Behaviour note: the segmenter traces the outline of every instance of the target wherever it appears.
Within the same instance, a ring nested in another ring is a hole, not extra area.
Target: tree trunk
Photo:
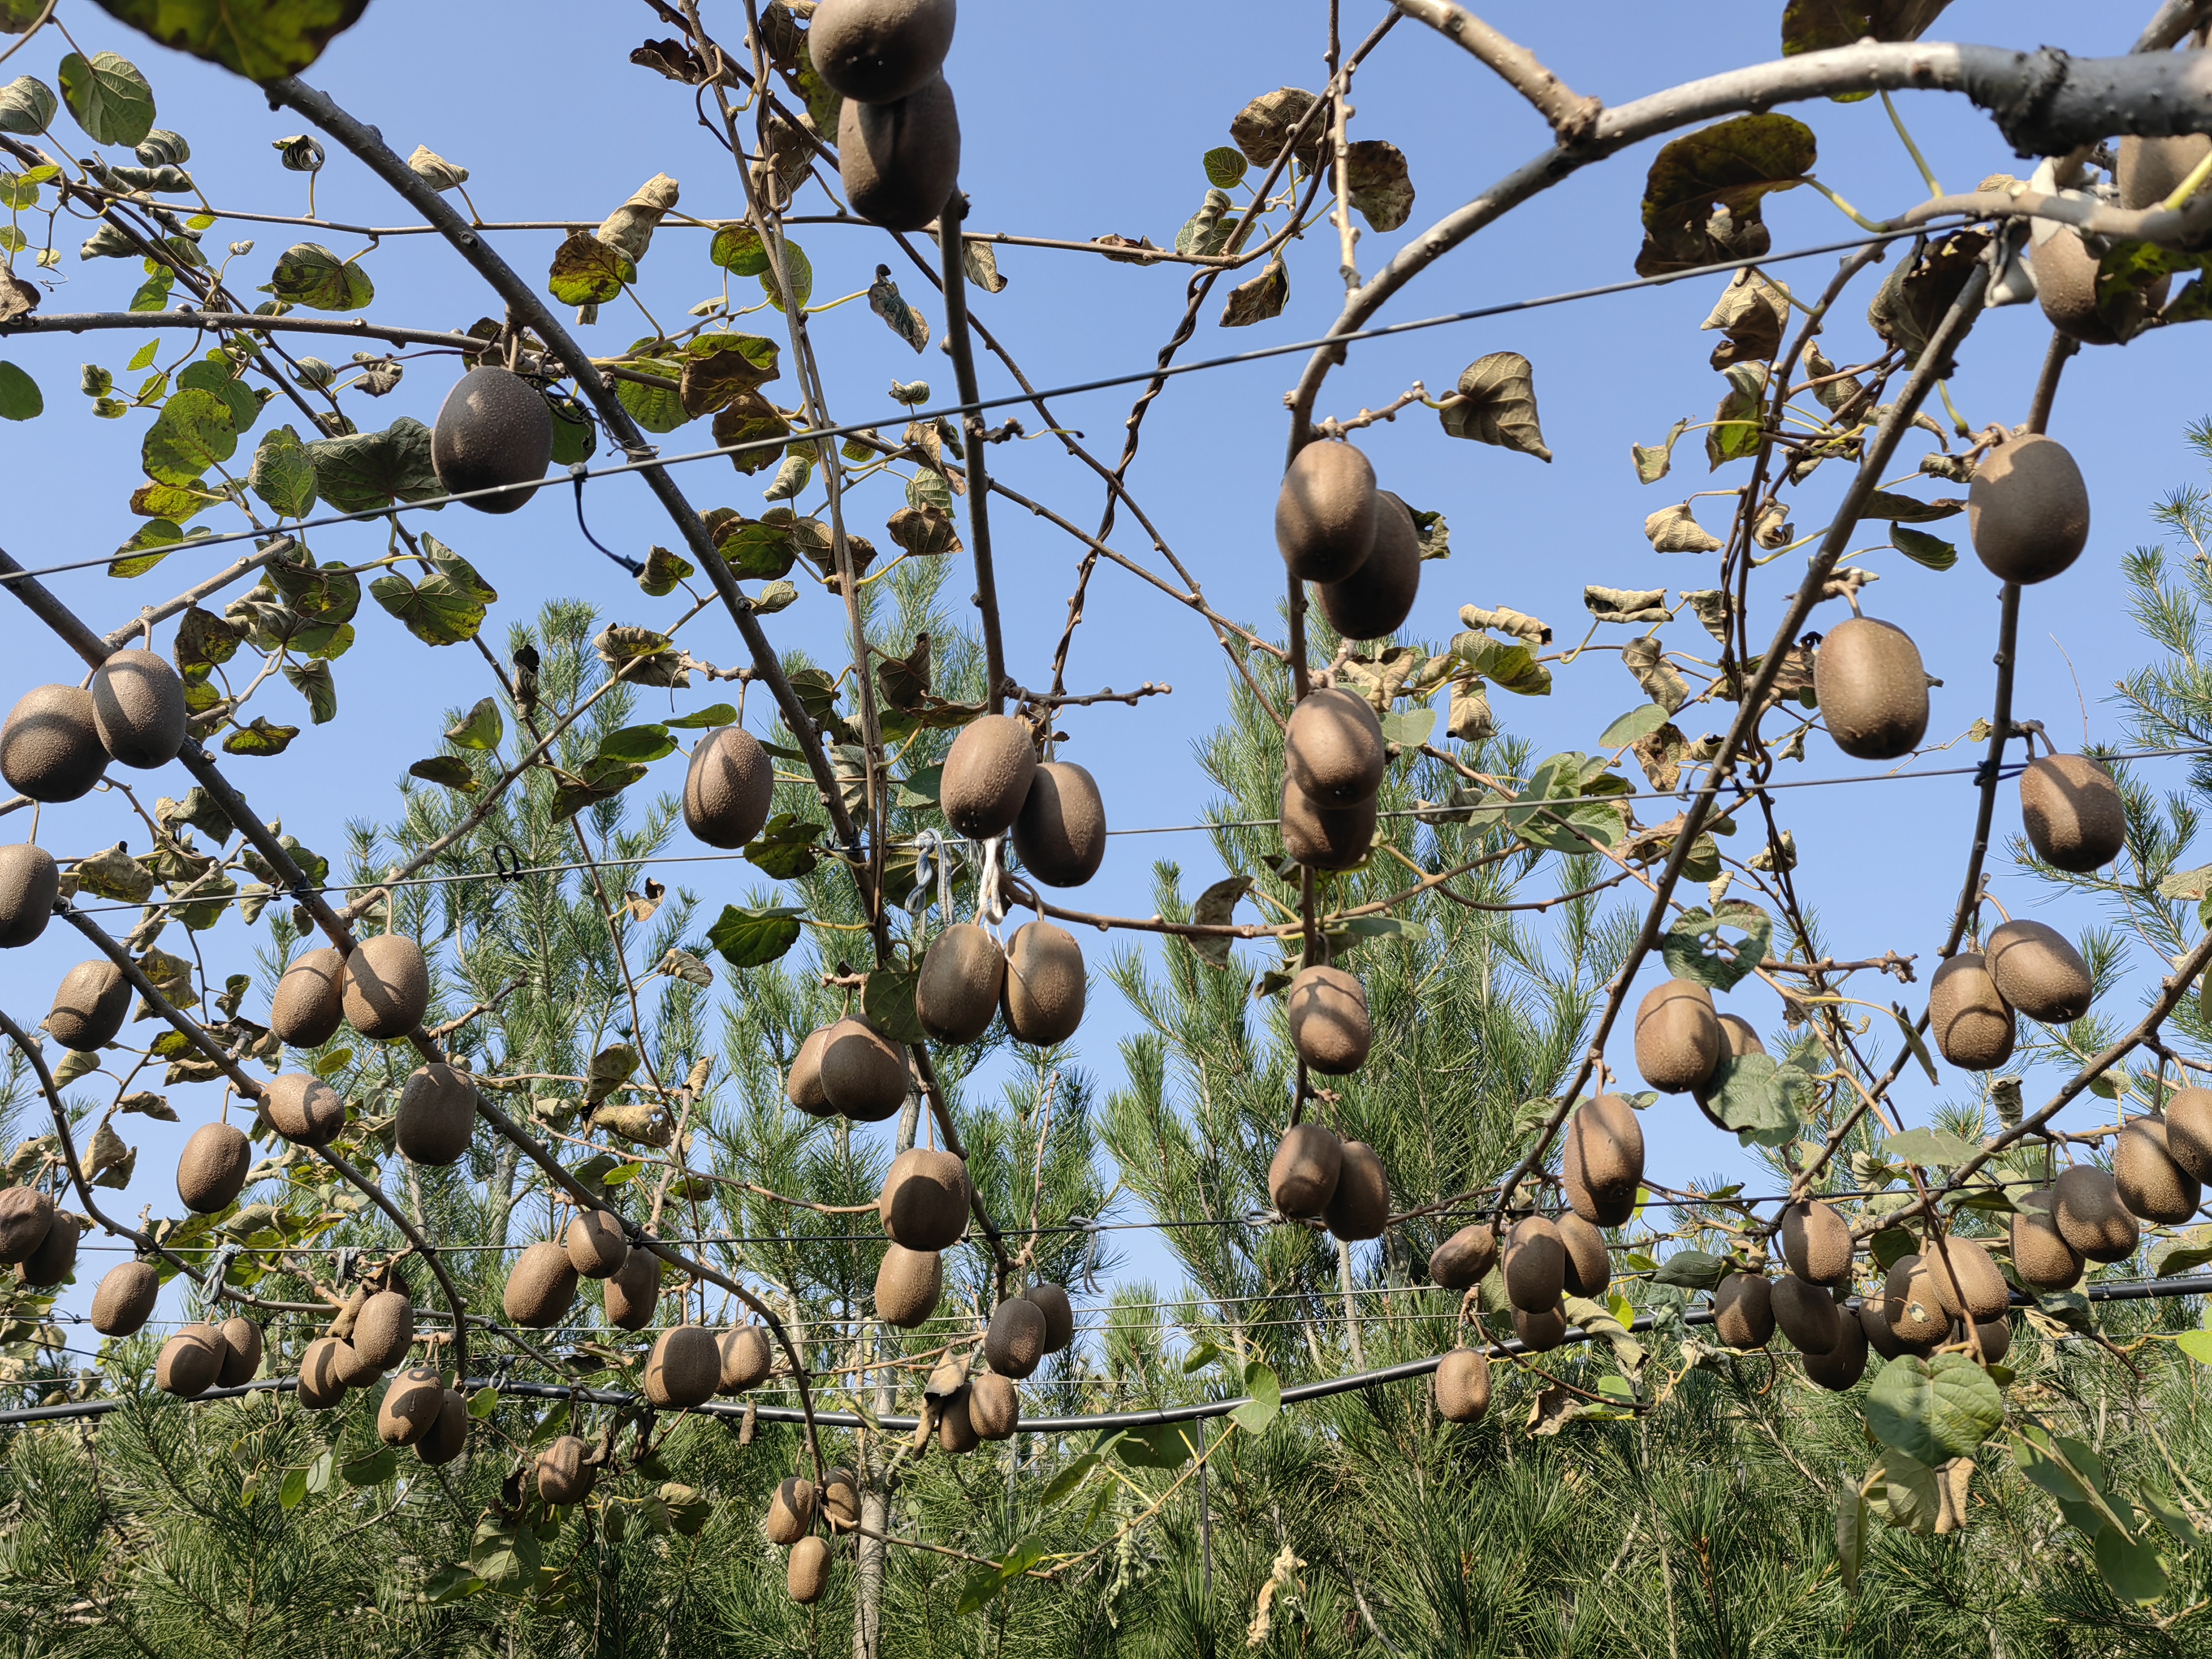
[[[882,1598],[888,1548],[882,1536],[859,1538],[855,1562],[855,1615],[853,1645],[853,1659],[880,1659]],[[873,1486],[860,1497],[861,1526],[872,1534],[887,1534],[890,1507],[887,1494]],[[888,1389],[878,1395],[884,1410],[888,1408]]]

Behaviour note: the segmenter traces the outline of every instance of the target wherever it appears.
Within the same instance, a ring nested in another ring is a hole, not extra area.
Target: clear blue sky
[[[1639,488],[1627,448],[1709,413],[1721,389],[1699,328],[1719,279],[1364,345],[1329,381],[1323,413],[1383,404],[1419,377],[1438,392],[1483,352],[1513,349],[1532,359],[1553,465],[1450,440],[1419,409],[1366,441],[1386,484],[1451,520],[1455,556],[1427,569],[1413,629],[1445,638],[1462,603],[1512,605],[1578,634],[1582,586],[1709,586],[1711,561],[1650,552],[1642,518],[1707,483],[1692,438],[1667,483]],[[972,227],[1081,240],[1111,232],[1169,243],[1206,191],[1199,161],[1249,98],[1321,80],[1319,0],[1079,7],[967,0],[948,74],[960,100]],[[641,39],[668,33],[643,5],[442,6],[380,0],[308,76],[406,153],[420,142],[471,169],[470,194],[488,218],[597,221],[656,171],[678,177],[689,212],[742,212],[726,157],[694,123],[689,92],[625,62]],[[2022,635],[2022,712],[2069,738],[2081,730],[2071,659],[2097,738],[2118,735],[2103,695],[2140,653],[2117,595],[2118,556],[2153,536],[2146,505],[2196,474],[2181,433],[2208,409],[2202,377],[2212,331],[2190,329],[2075,360],[2052,425],[2087,473],[2096,514],[2090,550],[2067,575],[2030,592]],[[1295,357],[1176,382],[1152,413],[1133,486],[1221,610],[1267,625],[1282,592],[1269,524]],[[1170,680],[1174,696],[1067,715],[1071,755],[1099,775],[1119,824],[1188,823],[1206,796],[1189,741],[1220,716],[1224,670],[1203,625],[1110,568],[1100,571],[1069,671],[1074,689]],[[279,759],[231,764],[249,799],[316,848],[336,851],[344,820],[395,811],[390,783],[483,688],[473,661],[433,659],[371,606],[337,673],[343,717]],[[1966,782],[1950,780],[1802,797],[1789,817],[1808,867],[1854,872],[1812,887],[1839,956],[1939,947],[1972,823]],[[74,387],[81,361],[121,371],[137,335],[8,342],[46,389],[47,416],[4,430],[7,550],[30,565],[100,556],[126,536],[142,418],[98,422]],[[1407,22],[1359,76],[1353,136],[1389,138],[1407,153],[1419,198],[1405,229],[1361,241],[1363,269],[1549,143],[1542,123],[1462,52]],[[970,301],[1040,385],[1143,367],[1181,314],[1185,273],[1044,251],[1002,250],[1006,291]],[[1414,283],[1389,315],[1419,316],[1629,276],[1648,145],[1547,193]],[[1613,102],[1775,54],[1780,3],[1700,9],[1514,4],[1486,9],[1578,89]],[[155,46],[73,0],[62,14],[88,49],[115,48],[143,65],[212,199],[227,209],[300,212],[306,180],[278,168],[270,143],[301,129],[234,78]],[[449,510],[434,526],[501,591],[495,628],[556,595],[584,595],[617,621],[663,614],[579,537],[563,491],[505,520]],[[1931,740],[1953,738],[1987,709],[1996,585],[1970,557],[1942,576],[1882,554],[1868,611],[1906,623],[1940,678]],[[1014,673],[1045,678],[1078,550],[1054,530],[1000,511],[999,572]],[[1820,178],[1871,215],[1899,211],[1923,192],[1878,102],[1796,107],[1821,139]],[[2124,51],[2150,8],[1960,1],[1933,31],[1944,38],[2097,54]],[[889,380],[921,376],[949,392],[950,364],[933,349],[919,360],[857,304],[817,325],[839,416],[884,416]],[[374,255],[380,319],[461,329],[495,305],[434,238],[403,238]],[[2048,330],[2031,307],[1993,315],[1977,330],[1954,393],[1974,424],[2021,420]],[[1550,701],[1498,698],[1500,714],[1547,751],[1583,746],[1640,696],[1617,665],[1593,658],[1563,673]],[[1947,188],[2026,167],[1964,100],[1917,94],[1898,101]],[[1321,333],[1339,299],[1334,237],[1316,233],[1294,251],[1286,315],[1242,332],[1217,329],[1218,293],[1187,356]],[[1087,896],[1102,909],[1146,914],[1153,855],[1182,858],[1189,891],[1218,875],[1202,836],[1120,841]],[[858,290],[886,258],[917,302],[927,295],[877,232],[842,228],[802,233],[821,296]],[[644,268],[644,292],[664,321],[720,289],[700,232],[666,229]],[[1732,1165],[1735,1150],[1683,1103],[1662,1103],[1649,1121],[1655,1174],[1675,1179]],[[994,463],[1017,487],[1091,523],[1099,492],[1049,441],[1005,447]],[[185,585],[189,555],[128,586],[88,571],[54,586],[101,629]],[[62,928],[0,961],[0,999],[28,1024],[80,947]],[[409,215],[362,170],[335,154],[317,192],[325,217],[396,226]],[[593,528],[630,550],[669,536],[641,485],[616,479],[591,490]],[[8,694],[82,671],[20,611],[7,620]],[[116,309],[126,301],[136,269],[69,258],[44,310]],[[1770,201],[1776,249],[1842,239],[1852,228],[1813,191]],[[48,813],[42,841],[82,852],[118,834],[113,806],[98,799]],[[816,592],[777,620],[778,637],[831,657],[842,649],[836,608]],[[152,1133],[119,1210],[174,1207],[164,1137]],[[432,417],[452,370],[431,359],[373,413]],[[696,501],[757,509],[760,486],[708,462],[683,475]],[[1062,404],[1097,449],[1115,451],[1127,397],[1113,392]],[[1110,1081],[1124,1016],[1105,996],[1085,1034],[1090,1062]],[[255,236],[249,287],[292,237],[281,227],[224,226],[210,238]],[[1869,355],[1860,299],[1827,338],[1837,362]],[[613,305],[586,341],[605,353],[647,331]],[[52,82],[61,42],[42,37],[7,66]],[[514,264],[542,273],[557,234],[507,237]],[[325,534],[323,556],[367,551],[377,532]],[[1859,769],[1817,741],[1802,776]],[[1777,270],[1802,290],[1833,269],[1825,258]],[[1347,32],[1363,33],[1384,8],[1347,0]],[[248,966],[246,935],[232,925],[212,947]],[[282,720],[305,712],[278,686],[267,711]],[[1999,862],[2000,895],[2036,897]],[[1798,507],[1807,528],[1840,476]],[[150,779],[155,793],[183,793],[181,769]],[[705,636],[718,660],[738,654],[726,631]],[[1789,589],[1788,564],[1764,580],[1770,601]],[[740,11],[708,8],[732,40]],[[687,875],[716,904],[722,882]]]

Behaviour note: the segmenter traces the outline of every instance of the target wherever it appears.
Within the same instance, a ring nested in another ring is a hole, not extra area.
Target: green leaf
[[[424,502],[446,493],[431,460],[430,429],[411,416],[401,416],[383,431],[306,442],[320,498],[337,513],[374,512],[390,505],[394,499]]]
[[[1979,1154],[1980,1145],[1933,1127],[1921,1127],[1890,1136],[1882,1143],[1881,1156],[1890,1163],[1953,1167],[1963,1164]]]
[[[1645,277],[1707,264],[1753,259],[1769,250],[1771,238],[1761,217],[1765,196],[1802,183],[1817,160],[1817,143],[1812,130],[1790,116],[1771,113],[1738,117],[1671,141],[1662,148],[1649,170],[1641,210],[1645,238],[1634,269]],[[1723,227],[1714,224],[1715,210],[1725,207],[1730,216]]]
[[[1264,1363],[1254,1359],[1246,1367],[1243,1382],[1249,1398],[1229,1414],[1239,1428],[1254,1434],[1263,1432],[1281,1412],[1281,1387],[1276,1373]]]
[[[345,259],[319,244],[301,242],[290,247],[277,261],[266,289],[281,301],[328,313],[363,309],[374,301],[375,290],[372,281],[355,259]]]
[[[741,276],[757,276],[769,269],[768,255],[759,234],[749,224],[730,224],[718,229],[710,245],[709,257],[716,265]]]
[[[62,96],[73,118],[95,143],[132,147],[143,141],[153,126],[156,110],[150,85],[133,64],[110,52],[95,52],[89,64],[74,51],[64,57],[59,66]]]
[[[237,447],[235,426],[228,404],[210,392],[195,388],[178,391],[169,399],[149,430],[142,447],[142,461],[147,474],[158,482],[181,487],[196,484],[210,468],[231,459]]]
[[[1914,562],[1931,570],[1948,571],[1955,566],[1958,557],[1955,545],[1928,533],[1914,530],[1902,524],[1892,524],[1891,544]]]
[[[661,724],[672,730],[714,729],[731,725],[737,718],[737,710],[732,704],[717,703],[685,715],[664,720]]]
[[[2195,1329],[2182,1334],[2175,1339],[2175,1346],[2197,1363],[2212,1366],[2212,1330]]]
[[[1931,1084],[1940,1084],[1940,1077],[1932,1058],[1912,1018],[1900,1006],[1893,1004],[1892,1012],[1908,1048],[1922,1066]]]
[[[1884,1443],[1933,1467],[1955,1457],[1969,1456],[2003,1421],[2004,1402],[1995,1383],[1972,1359],[1959,1354],[1941,1354],[1929,1364],[1909,1354],[1885,1364],[1867,1400],[1868,1427]]]
[[[477,787],[477,778],[467,763],[457,757],[440,756],[416,761],[407,769],[410,775],[459,792],[472,793]]]
[[[31,137],[45,131],[58,110],[58,101],[53,91],[34,77],[23,75],[0,89],[0,132]]]
[[[2096,1534],[2094,1554],[2098,1571],[2118,1598],[2140,1605],[2154,1604],[2166,1595],[2170,1587],[2169,1577],[2154,1546],[2147,1541],[2134,1541],[2109,1526]]]
[[[550,810],[555,822],[565,822],[590,805],[611,798],[647,775],[647,769],[643,763],[621,762],[596,755],[584,764],[579,775],[552,768],[556,785]]]
[[[1941,1499],[1936,1472],[1924,1462],[1894,1447],[1886,1451],[1883,1460],[1885,1498],[1891,1522],[1923,1534],[1932,1534],[1940,1513]]]
[[[285,1471],[280,1486],[279,1498],[281,1510],[288,1511],[296,1508],[307,1497],[307,1469],[303,1466],[295,1466]]]
[[[470,1565],[490,1589],[509,1594],[523,1594],[536,1583],[542,1562],[541,1547],[534,1528],[527,1526],[504,1526],[488,1519],[478,1523],[471,1547]]]
[[[446,739],[460,747],[480,751],[495,750],[504,734],[503,715],[497,702],[489,696],[479,700],[465,716],[445,732]]]
[[[432,646],[453,645],[476,637],[489,606],[499,598],[496,592],[483,580],[472,566],[430,535],[421,539],[434,572],[417,584],[394,572],[370,582],[369,592],[381,607],[403,623],[416,637]]]
[[[500,1397],[496,1386],[486,1385],[469,1396],[466,1409],[471,1419],[482,1420],[489,1418],[499,1404]]]
[[[1181,1468],[1194,1455],[1187,1426],[1176,1424],[1162,1424],[1124,1431],[1112,1444],[1115,1455],[1130,1467],[1170,1470]]]
[[[1599,746],[1603,749],[1622,749],[1634,744],[1667,723],[1670,714],[1662,705],[1653,703],[1632,710],[1613,721],[1600,737]]]
[[[2039,1425],[2029,1425],[2014,1442],[2014,1465],[2033,1483],[2068,1509],[2070,1520],[2076,1510],[2087,1510],[2087,1523],[2075,1522],[2081,1529],[2094,1534],[2104,1523],[2088,1489],[2054,1454],[2050,1435]],[[2082,1469],[2082,1475],[2094,1478],[2090,1470]]]
[[[1232,189],[1243,179],[1249,165],[1242,152],[1232,147],[1224,146],[1208,149],[1201,159],[1201,165],[1210,185],[1223,190]]]
[[[134,295],[127,308],[132,312],[155,312],[166,309],[175,279],[174,271],[163,265],[149,274]]]
[[[758,968],[780,959],[796,944],[803,930],[799,918],[805,914],[802,908],[773,907],[755,909],[726,905],[721,915],[708,931],[708,940],[734,969]]]
[[[1726,1258],[1701,1250],[1685,1249],[1675,1252],[1662,1261],[1653,1283],[1694,1290],[1710,1290],[1716,1286],[1729,1267]]]
[[[34,418],[44,411],[42,391],[33,378],[19,367],[4,360],[0,360],[0,419],[26,421]]]
[[[387,1446],[349,1461],[338,1471],[348,1486],[364,1487],[381,1485],[392,1480],[397,1473],[398,1464],[397,1449]]]
[[[920,1044],[928,1039],[915,1012],[915,994],[921,970],[916,967],[903,969],[879,968],[866,974],[862,995],[862,1006],[870,1025],[897,1043]]]
[[[795,301],[803,311],[811,298],[813,274],[810,260],[798,243],[787,237],[783,244],[786,266]],[[763,268],[759,275],[760,284],[768,301],[781,313],[784,308],[781,290],[775,273],[763,256]]]
[[[270,509],[282,517],[304,517],[317,501],[316,475],[306,448],[291,426],[285,425],[267,432],[257,448],[248,481],[250,489]]]
[[[823,824],[804,821],[793,813],[781,813],[773,817],[745,848],[746,860],[777,881],[799,879],[811,872],[819,860],[814,845],[827,829]],[[902,1040],[919,1042],[924,1039],[918,1036]]]
[[[687,561],[667,548],[655,545],[649,550],[644,569],[637,578],[641,589],[649,596],[662,597],[672,592],[681,581],[695,574],[695,568]]]
[[[1040,1507],[1048,1509],[1063,1501],[1079,1489],[1092,1471],[1100,1466],[1102,1457],[1096,1452],[1089,1452],[1076,1457],[1057,1471],[1037,1499]]]
[[[250,726],[234,731],[225,739],[222,747],[224,753],[248,757],[272,757],[282,754],[299,732],[299,727],[271,724],[265,716],[257,716]]]
[[[662,758],[675,751],[676,744],[665,726],[656,723],[619,729],[602,740],[597,751],[599,757],[626,763],[644,764]]]
[[[98,0],[104,10],[166,45],[220,65],[257,82],[301,72],[313,64],[331,39],[358,21],[368,0]]]
[[[284,664],[282,669],[284,677],[308,702],[312,724],[321,725],[334,718],[337,708],[337,699],[332,671],[327,660],[314,660],[303,665]]]
[[[1868,1520],[1868,1505],[1857,1486],[1847,1486],[1839,1495],[1834,1537],[1842,1578],[1847,1592],[1855,1595],[1858,1592]]]
[[[1701,908],[1686,910],[1671,927],[1662,945],[1669,973],[1723,992],[1731,989],[1753,972],[1769,951],[1773,927],[1772,917],[1760,907],[1743,901],[1726,900],[1708,911]],[[1730,957],[1723,957],[1707,950],[1707,941],[1717,941],[1722,928],[1731,928],[1747,935]]]
[[[548,288],[554,297],[567,305],[581,306],[607,302],[619,296],[625,284],[636,280],[636,267],[621,249],[586,230],[572,231],[556,250],[549,271]]]

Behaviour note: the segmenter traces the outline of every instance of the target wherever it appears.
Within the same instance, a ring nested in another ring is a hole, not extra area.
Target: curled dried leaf
[[[1445,400],[1439,415],[1444,429],[1450,435],[1496,445],[1549,462],[1553,455],[1542,440],[1530,361],[1517,352],[1496,352],[1476,360],[1460,375],[1455,394]]]
[[[1691,503],[1686,501],[1648,514],[1643,531],[1656,552],[1705,553],[1720,550],[1724,544],[1697,523]]]

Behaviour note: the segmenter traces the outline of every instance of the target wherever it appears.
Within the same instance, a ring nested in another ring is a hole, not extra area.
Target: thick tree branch
[[[1537,109],[1552,126],[1559,144],[1568,147],[1586,138],[1604,109],[1598,99],[1576,94],[1530,52],[1451,0],[1391,0],[1400,12],[1444,34],[1492,70]]]

